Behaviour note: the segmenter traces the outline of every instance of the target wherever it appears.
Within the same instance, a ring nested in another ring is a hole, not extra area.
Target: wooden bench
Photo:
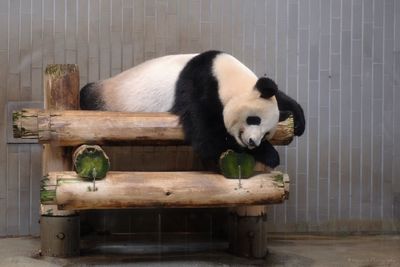
[[[79,111],[79,74],[77,65],[49,65],[45,72],[44,105],[45,109],[26,109],[15,111],[13,115],[14,137],[29,139],[35,139],[44,144],[43,157],[43,173],[42,192],[51,193],[41,200],[41,228],[42,254],[50,256],[66,257],[79,255],[79,210],[95,209],[182,207],[231,207],[232,213],[230,235],[230,247],[232,252],[238,255],[260,258],[266,256],[266,204],[282,203],[288,197],[289,187],[289,177],[281,172],[260,173],[248,179],[242,179],[239,187],[238,180],[226,178],[219,174],[204,172],[109,172],[103,180],[96,182],[97,191],[86,190],[91,183],[77,176],[72,170],[72,147],[82,144],[122,145],[185,145],[183,132],[177,116],[166,113],[136,113],[93,111]],[[278,129],[271,142],[276,145],[287,145],[293,140],[293,118],[289,119],[279,124]]]

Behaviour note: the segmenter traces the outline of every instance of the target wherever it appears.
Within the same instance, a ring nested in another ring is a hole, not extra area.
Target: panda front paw
[[[292,114],[292,112],[288,111],[280,111],[279,118],[279,122],[284,121],[289,118]]]
[[[277,167],[280,163],[280,159],[278,151],[267,141],[266,140],[261,143],[259,147],[255,148],[252,154],[253,154],[256,160],[257,161],[271,168],[273,168]]]
[[[297,105],[297,109],[295,114],[294,115],[294,133],[296,136],[300,136],[304,133],[305,129],[305,123],[306,125],[305,119],[304,112],[302,108],[298,103]]]
[[[267,154],[265,157],[265,162],[263,162],[265,165],[271,168],[274,168],[280,165],[280,158],[278,153],[274,154]]]

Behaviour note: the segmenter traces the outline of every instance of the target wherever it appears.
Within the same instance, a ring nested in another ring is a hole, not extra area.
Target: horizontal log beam
[[[83,144],[100,144],[105,145],[109,144],[113,145],[120,144],[149,144],[153,145],[160,144],[164,145],[169,144],[184,144],[184,134],[177,116],[169,113],[139,113],[95,111],[66,110],[62,111],[29,109],[13,112],[13,121],[14,137],[18,138],[33,139],[37,139],[42,143],[50,143],[54,145],[65,146],[73,146]],[[270,142],[275,145],[287,145],[293,140],[293,118],[289,117],[288,119],[278,124],[277,131]]]
[[[109,172],[103,180],[98,181],[94,184],[81,178],[74,172],[51,172],[42,180],[41,195],[41,204],[57,204],[59,209],[72,210],[101,209],[163,207],[223,207],[262,204],[274,204],[283,202],[288,197],[289,181],[288,175],[275,171],[270,173],[258,174],[248,179],[227,179],[218,174],[199,172]]]

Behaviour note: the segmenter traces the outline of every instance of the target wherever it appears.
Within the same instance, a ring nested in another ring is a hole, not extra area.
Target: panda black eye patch
[[[260,125],[261,121],[260,117],[256,116],[248,116],[246,120],[246,123],[249,125]]]

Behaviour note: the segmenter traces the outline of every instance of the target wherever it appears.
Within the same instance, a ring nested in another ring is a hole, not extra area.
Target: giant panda
[[[85,85],[80,92],[80,104],[82,109],[91,110],[125,111],[132,112],[171,112],[179,116],[187,140],[204,161],[216,163],[220,155],[228,149],[250,153],[254,156],[256,160],[272,168],[280,164],[278,153],[268,140],[272,137],[279,120],[284,120],[290,112],[294,115],[295,127],[295,135],[300,136],[305,130],[305,121],[303,111],[300,105],[294,100],[279,90],[275,82],[269,78],[265,77],[258,78],[253,72],[237,59],[231,55],[220,51],[209,51],[197,54],[170,55],[147,61],[108,79]]]

